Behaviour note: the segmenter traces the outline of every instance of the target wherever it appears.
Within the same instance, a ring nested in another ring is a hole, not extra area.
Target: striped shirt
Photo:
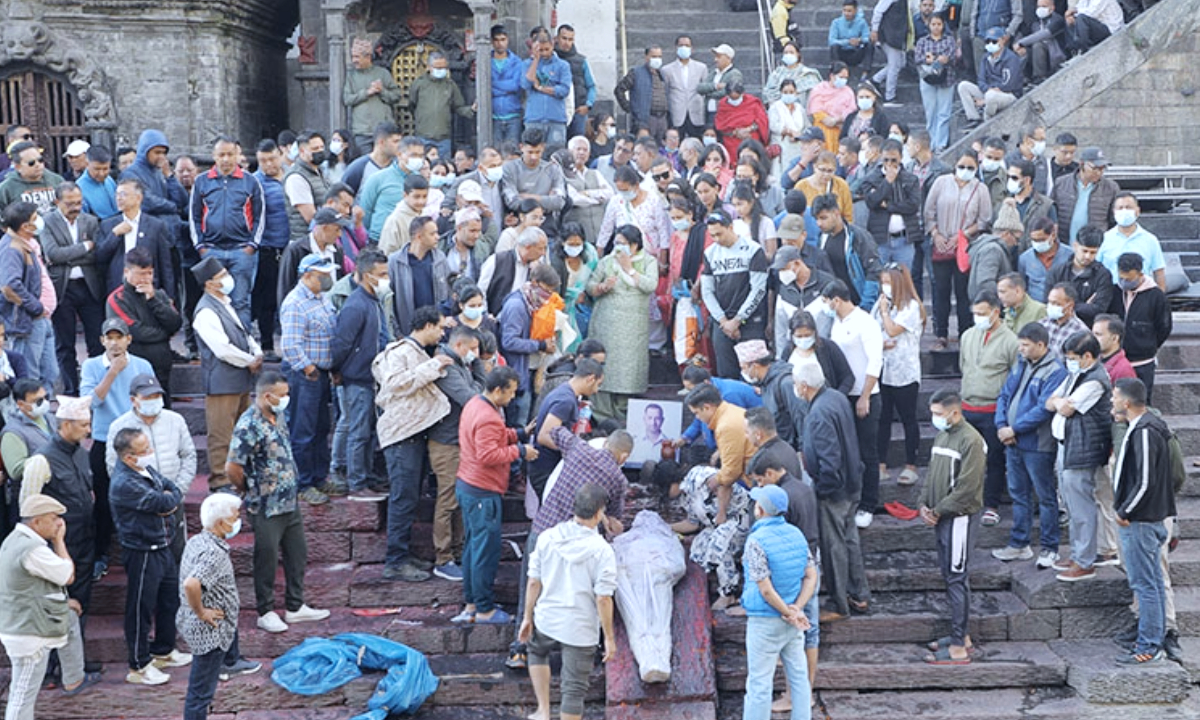
[[[334,315],[332,309],[325,301],[302,283],[298,283],[296,287],[287,295],[281,307],[282,343],[283,361],[296,371],[302,371],[311,364],[322,370],[329,370],[332,365],[331,341],[334,331]]]

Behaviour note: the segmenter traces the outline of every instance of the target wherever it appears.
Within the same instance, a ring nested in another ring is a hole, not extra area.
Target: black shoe
[[[514,670],[518,670],[527,668],[527,649],[525,643],[513,643],[510,647],[509,653],[505,663],[506,667]]]
[[[1167,658],[1181,665],[1183,664],[1183,653],[1179,638],[1179,634],[1177,630],[1168,630],[1165,635],[1163,646],[1163,650],[1166,654]]]
[[[424,572],[428,572],[432,571],[434,567],[434,563],[414,556],[409,556],[405,562],[409,565]]]
[[[397,568],[385,567],[382,573],[383,579],[387,581],[397,581],[410,583],[428,581],[431,577],[430,573],[421,570],[409,564],[402,564]]]
[[[96,673],[103,673],[103,664],[98,661],[90,660],[85,662],[84,666],[85,674]]]
[[[264,363],[277,364],[281,362],[281,357],[272,350],[266,350],[263,355]]]

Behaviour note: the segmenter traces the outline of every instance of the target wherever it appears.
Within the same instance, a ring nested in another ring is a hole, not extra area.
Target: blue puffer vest
[[[799,529],[787,523],[783,515],[760,518],[755,522],[748,538],[757,541],[767,555],[772,585],[785,603],[792,604],[799,597],[805,573],[809,551],[805,537]],[[755,583],[746,579],[740,603],[749,617],[779,617],[780,613],[766,602]],[[744,559],[744,571],[747,576],[749,569]]]

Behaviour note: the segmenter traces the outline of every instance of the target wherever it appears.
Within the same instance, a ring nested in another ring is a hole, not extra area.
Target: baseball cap
[[[775,485],[768,485],[760,487],[756,487],[750,490],[750,497],[762,507],[765,513],[772,516],[784,514],[788,508],[788,496],[784,490]]]
[[[153,374],[142,373],[133,378],[130,385],[130,394],[139,397],[143,397],[158,394],[164,394],[164,390]]]
[[[122,320],[118,318],[108,318],[102,325],[102,336],[112,331],[116,331],[120,332],[124,335],[130,335],[130,330],[127,324]]]
[[[329,207],[322,207],[314,214],[312,222],[316,225],[338,225],[342,224],[342,218],[335,210]]]
[[[803,259],[802,253],[800,249],[794,246],[786,245],[778,249],[775,254],[772,265],[772,269],[781,270],[785,268],[789,263]]]
[[[810,126],[801,133],[799,140],[802,142],[817,141],[824,142],[826,138],[824,132],[819,128],[815,126]]]
[[[71,142],[66,149],[63,157],[76,157],[87,153],[91,146],[87,141],[78,139]]]
[[[332,273],[335,269],[335,265],[322,255],[314,253],[305,256],[299,264],[298,273],[302,275],[310,271],[315,271],[328,274]]]
[[[728,43],[722,43],[712,49],[713,54],[719,54],[726,55],[732,60],[735,56],[735,51]]]
[[[457,197],[462,199],[465,202],[483,202],[482,190],[478,182],[469,179],[462,182],[457,189]]]
[[[1005,28],[997,26],[988,29],[985,34],[985,39],[990,41],[999,40],[1003,38],[1005,34]]]
[[[1100,147],[1094,146],[1090,146],[1082,149],[1079,154],[1079,158],[1080,164],[1087,163],[1100,167],[1105,167],[1109,165],[1109,161]]]
[[[782,239],[789,240],[796,240],[805,236],[806,230],[805,222],[802,215],[794,214],[788,214],[782,220],[777,231],[777,236]]]

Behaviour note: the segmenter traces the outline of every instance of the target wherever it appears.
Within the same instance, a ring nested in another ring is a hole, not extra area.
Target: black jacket
[[[83,243],[88,240],[97,245],[100,239],[100,223],[95,217],[86,213],[81,213],[76,220],[78,240],[73,241],[65,217],[57,209],[45,217],[45,230],[41,236],[43,252],[47,261],[47,271],[54,286],[57,297],[61,299],[65,294],[71,268],[79,267],[82,271],[85,283],[97,302],[106,295],[106,288],[103,264],[97,264],[95,257],[96,249],[86,250]]]
[[[846,396],[835,390],[823,388],[813,399],[805,416],[803,438],[803,458],[805,466],[814,483],[814,488],[818,498],[827,501],[838,501],[857,498],[861,492],[864,467],[855,428],[854,413]]]
[[[1074,285],[1079,298],[1075,304],[1075,314],[1091,329],[1096,315],[1106,312],[1110,307],[1114,293],[1114,281],[1108,269],[1100,263],[1093,261],[1082,274],[1075,275],[1073,262],[1052,269],[1050,287],[1063,281]]]
[[[1114,508],[1119,518],[1139,522],[1158,522],[1177,513],[1170,468],[1171,464],[1169,446],[1170,430],[1164,421],[1153,413],[1145,412],[1136,422],[1117,451],[1114,482]]]
[[[871,130],[873,134],[886,138],[891,124],[890,119],[880,106],[883,98],[878,98],[874,114],[871,121]],[[859,112],[856,108],[843,122],[840,137],[844,138],[849,136],[850,129],[857,118]]]
[[[864,178],[861,188],[869,213],[867,228],[877,243],[886,243],[890,236],[889,223],[891,215],[896,214],[903,216],[905,234],[909,243],[921,243],[923,238],[920,216],[923,207],[920,183],[917,177],[907,170],[901,169],[895,181],[889,184],[884,176],[880,165]]]
[[[152,299],[148,300],[132,286],[127,283],[123,283],[107,297],[106,314],[108,318],[119,318],[129,326],[133,343],[139,345],[149,345],[169,342],[170,338],[182,327],[182,318],[164,292],[156,291]]]
[[[153,260],[155,287],[163,290],[174,299],[176,292],[174,272],[171,260],[171,251],[176,239],[175,226],[162,218],[154,216],[143,208],[138,220],[136,247],[142,247],[148,250]],[[100,239],[94,251],[96,264],[107,265],[105,294],[110,293],[122,284],[125,253],[124,237],[113,234],[112,230],[124,221],[124,216],[119,214],[103,221],[100,226]]]
[[[436,354],[450,357],[454,361],[445,367],[443,375],[434,382],[450,402],[450,412],[429,430],[429,440],[446,445],[459,445],[458,431],[462,408],[470,399],[483,391],[483,385],[476,379],[472,366],[454,353],[446,344],[439,346]],[[475,364],[481,364],[477,358]]]
[[[836,343],[819,337],[815,346],[815,354],[826,381],[826,386],[837,390],[847,396],[854,385],[854,375],[840,347]],[[784,349],[783,358],[790,358],[794,348],[790,339]]]
[[[796,449],[800,448],[802,414],[799,408],[799,403],[794,390],[794,383],[792,379],[792,366],[784,361],[776,361],[768,367],[767,374],[760,386],[763,404],[775,418],[778,435],[784,442]]]
[[[43,486],[42,493],[56,499],[67,508],[67,512],[62,516],[66,524],[65,543],[74,562],[77,581],[87,573],[90,578],[95,549],[95,525],[93,519],[93,486],[87,451],[78,444],[68,442],[57,434],[44,445],[32,453],[44,456],[49,464],[52,479]]]
[[[118,460],[112,474],[109,497],[116,531],[123,548],[142,551],[168,550],[175,533],[174,511],[184,499],[179,487],[165,478],[156,469],[150,468],[146,476],[129,467],[125,462]]]
[[[1170,336],[1172,329],[1172,317],[1168,298],[1148,277],[1126,308],[1125,292],[1113,292],[1112,311],[1125,320],[1126,330],[1123,346],[1128,360],[1132,363],[1154,358],[1158,350]]]
[[[287,296],[296,286],[299,279],[299,267],[303,259],[308,255],[313,254],[311,236],[307,236],[290,243],[283,251],[279,261],[276,292],[278,306],[282,306],[284,300]],[[341,274],[344,267],[344,251],[340,242],[335,242],[333,246],[334,250],[335,281]]]

